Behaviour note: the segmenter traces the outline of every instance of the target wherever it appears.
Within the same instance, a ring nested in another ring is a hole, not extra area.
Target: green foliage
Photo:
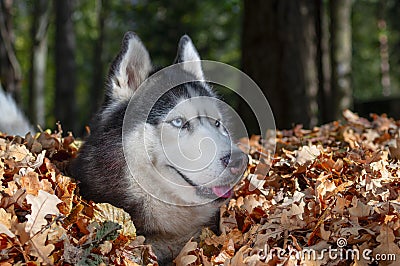
[[[398,74],[400,70],[400,55],[397,51],[399,46],[400,35],[399,31],[400,27],[398,17],[400,10],[400,5],[398,1],[392,0],[386,1],[385,10],[381,11],[379,1],[373,0],[359,0],[353,2],[352,26],[353,32],[352,43],[353,47],[352,70],[352,78],[355,98],[363,100],[380,97],[382,97],[381,72],[380,67],[381,62],[380,57],[380,50],[378,22],[378,13],[382,11],[388,25],[386,33],[388,37],[389,45],[390,75],[392,87],[392,94],[399,94],[400,90],[399,86],[400,82],[400,77]],[[396,14],[393,12],[397,10]]]
[[[143,0],[138,2],[133,10],[133,14],[135,29],[143,38],[146,44],[154,57],[156,63],[163,65],[170,64],[175,56],[177,43],[180,37],[184,34],[188,34],[191,36],[203,58],[218,60],[224,59],[228,63],[239,65],[239,58],[238,48],[240,33],[240,4],[238,0],[217,1],[201,1],[191,0],[183,2],[178,0],[150,1]]]
[[[139,0],[133,1],[125,0],[121,1],[113,0],[102,1],[98,0],[84,1],[78,0],[75,11],[72,18],[75,26],[77,49],[74,54],[77,63],[78,83],[76,90],[77,100],[80,115],[77,119],[83,125],[88,122],[90,115],[88,105],[91,99],[89,89],[92,85],[94,71],[93,58],[100,56],[102,63],[103,73],[107,73],[109,65],[119,50],[122,37],[126,31],[135,31],[141,38],[150,52],[155,66],[166,66],[171,64],[175,58],[178,40],[184,34],[191,35],[203,59],[217,60],[239,66],[240,58],[241,0],[210,1],[212,0],[202,1],[191,0],[183,2],[178,0],[155,1]],[[28,105],[29,75],[32,40],[31,33],[33,1],[17,1],[15,7],[15,17],[16,53],[21,64],[24,76],[23,83],[23,92],[24,106]],[[53,58],[54,54],[54,39],[55,33],[54,12],[51,12],[48,36],[49,53],[47,63],[46,84],[46,115],[47,127],[53,128],[56,122],[52,112],[54,105],[54,85],[55,67]],[[106,17],[105,29],[104,53],[99,55],[94,54],[94,47],[99,35],[98,20],[99,8],[103,8]],[[103,93],[104,88],[98,88],[99,94]]]
[[[102,264],[104,265],[103,257],[100,255],[91,253],[86,256],[85,256],[76,264],[79,266],[97,266]]]
[[[95,236],[94,242],[99,243],[105,241],[109,241],[114,240],[118,237],[119,233],[117,231],[121,229],[123,227],[119,224],[111,221],[107,221],[103,223],[101,227],[97,229],[96,238]]]
[[[29,77],[28,75],[31,64],[30,60],[31,54],[32,39],[30,34],[31,30],[31,24],[32,18],[31,14],[32,6],[32,1],[17,1],[13,9],[14,19],[14,23],[15,41],[14,45],[16,55],[18,60],[20,64],[23,75],[22,86],[23,86],[22,97],[22,101],[25,107],[27,107],[28,101],[28,95]]]
[[[374,15],[374,9],[375,3],[362,3],[356,2],[353,6],[353,14],[352,21],[353,25],[358,25],[353,27],[353,41],[352,45],[353,49],[352,67],[353,73],[353,88],[359,88],[354,90],[355,97],[364,99],[379,94],[381,90],[379,75],[380,60],[379,57],[379,44],[377,30],[377,19]],[[367,89],[366,84],[371,84],[371,89]],[[366,15],[370,19],[365,19]]]
[[[75,27],[77,48],[75,53],[78,70],[77,100],[80,117],[76,118],[83,127],[92,115],[89,107],[91,100],[90,89],[93,83],[95,57],[101,57],[103,73],[107,73],[109,65],[119,49],[123,34],[130,29],[138,34],[149,50],[155,65],[162,67],[171,64],[175,58],[178,40],[184,34],[188,34],[193,40],[202,58],[219,61],[240,67],[241,49],[240,51],[242,0],[205,1],[189,0],[185,1],[175,0],[77,0],[76,7],[73,17]],[[396,0],[354,0],[352,17],[353,35],[353,49],[352,76],[354,95],[357,99],[366,99],[383,96],[380,80],[379,33],[377,26],[377,20],[381,4],[385,3],[384,15],[388,24],[390,70],[393,95],[400,93],[400,52],[400,21],[398,17],[400,10],[400,2]],[[32,42],[31,29],[33,19],[32,14],[34,1],[14,1],[15,50],[23,72],[23,103],[27,107],[28,101],[29,74]],[[54,21],[54,7],[52,7],[48,36],[48,55],[46,77],[46,127],[54,128],[56,122],[53,113],[55,84],[54,45],[55,28]],[[98,16],[101,7],[105,13],[105,33],[103,54],[95,54],[94,47],[99,37]],[[231,92],[221,91],[226,99],[231,97]],[[97,89],[100,96],[104,88]],[[105,76],[101,80],[105,83]]]
[[[99,265],[103,263],[104,264],[103,256],[92,252],[93,248],[98,248],[100,244],[104,243],[104,241],[112,241],[116,239],[119,235],[118,231],[123,227],[120,224],[109,221],[106,221],[100,225],[96,222],[94,222],[88,227],[92,227],[96,229],[96,234],[94,238],[87,241],[83,246],[84,250],[82,256],[77,265],[84,265],[95,266]]]
[[[240,39],[241,17],[241,1],[237,0],[211,1],[201,1],[191,0],[183,2],[179,0],[150,1],[144,0],[130,1],[126,0],[120,1],[115,0],[103,1],[103,7],[106,11],[104,54],[98,55],[93,54],[93,46],[98,37],[97,16],[98,1],[80,1],[74,18],[76,27],[77,41],[77,48],[76,57],[78,66],[79,82],[77,94],[80,108],[81,121],[86,122],[92,114],[88,113],[87,105],[91,97],[88,90],[91,85],[93,73],[93,56],[101,56],[103,64],[103,73],[107,73],[109,65],[119,50],[123,34],[127,31],[135,31],[140,37],[150,52],[154,65],[163,67],[171,64],[176,56],[177,43],[183,34],[188,34],[196,44],[202,58],[220,61],[239,66],[240,62]],[[99,88],[100,95],[104,88]]]
[[[396,94],[400,94],[400,51],[399,53],[400,47],[400,22],[399,18],[400,10],[400,1],[396,0],[387,0],[387,9],[386,7],[387,13],[389,34],[389,57],[391,69],[390,70],[390,74],[392,78],[392,84]]]

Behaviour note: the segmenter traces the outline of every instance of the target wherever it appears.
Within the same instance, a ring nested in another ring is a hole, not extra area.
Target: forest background
[[[118,52],[123,34],[127,31],[136,31],[148,49],[155,65],[166,66],[173,62],[180,36],[187,34],[191,37],[203,59],[218,61],[236,66],[254,79],[267,97],[275,117],[277,127],[281,129],[289,128],[298,123],[307,128],[341,118],[342,110],[349,108],[365,115],[371,112],[384,113],[400,119],[400,1],[392,0],[227,0],[216,1],[176,0],[34,0],[30,1],[0,0],[0,79],[2,88],[12,94],[33,124],[46,128],[55,128],[56,121],[61,121],[65,131],[72,131],[79,137],[102,101],[109,64]],[[221,90],[222,97],[239,112],[250,133],[258,133],[257,126],[248,108],[233,91]]]

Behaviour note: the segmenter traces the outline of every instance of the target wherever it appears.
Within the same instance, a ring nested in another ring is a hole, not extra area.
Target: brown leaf
[[[400,138],[397,138],[396,141],[396,147],[390,146],[389,147],[391,157],[397,160],[400,160]]]
[[[47,244],[46,246],[47,235],[49,230],[45,230],[45,231],[39,233],[33,236],[29,241],[30,251],[30,255],[38,258],[38,262],[43,262],[47,264],[54,264],[50,261],[49,256],[54,249],[56,247],[52,244]]]
[[[38,195],[34,196],[29,194],[26,197],[28,204],[31,204],[31,214],[27,215],[27,219],[28,219],[25,230],[32,236],[36,234],[41,231],[43,226],[47,225],[47,220],[45,219],[46,215],[58,215],[59,211],[56,205],[62,201],[59,198],[46,192],[42,190],[39,190]]]
[[[174,263],[178,266],[186,266],[191,264],[197,261],[198,257],[194,255],[189,253],[193,253],[197,248],[198,244],[190,239],[185,245],[182,249],[178,256],[175,258]]]
[[[20,180],[22,188],[25,188],[27,193],[30,194],[37,196],[38,195],[38,191],[42,188],[42,186],[39,180],[39,175],[35,172],[28,172],[26,175],[22,176]]]
[[[380,245],[373,250],[373,254],[376,258],[377,255],[382,257],[391,254],[395,255],[395,259],[392,261],[380,261],[381,266],[382,265],[386,265],[390,264],[395,261],[398,261],[400,258],[400,249],[396,243],[395,242],[395,236],[392,229],[386,224],[381,225],[380,233],[376,239],[380,244]]]

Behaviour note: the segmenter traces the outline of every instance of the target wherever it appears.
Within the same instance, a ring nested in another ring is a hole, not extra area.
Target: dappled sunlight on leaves
[[[313,249],[320,255],[326,248],[338,248],[338,241],[341,237],[347,240],[344,250],[354,249],[362,252],[367,249],[371,250],[371,258],[377,254],[395,254],[399,260],[399,244],[396,238],[400,233],[399,200],[400,166],[398,154],[400,123],[384,116],[372,115],[372,121],[362,118],[349,111],[344,111],[344,122],[333,122],[307,131],[298,125],[291,130],[277,131],[277,149],[272,160],[268,159],[267,141],[255,135],[249,140],[243,139],[240,143],[246,143],[252,159],[245,177],[235,189],[235,196],[225,205],[221,207],[220,235],[208,234],[200,241],[197,249],[191,251],[191,255],[197,255],[196,265],[200,265],[205,258],[199,255],[201,250],[208,251],[212,245],[212,252],[204,252],[207,256],[207,263],[230,265],[298,265],[366,265],[366,260],[360,256],[358,261],[337,256],[334,260],[326,254],[317,260],[304,256],[293,256],[306,249]],[[255,173],[256,167],[268,167],[271,163],[268,173],[263,176]]]
[[[240,146],[250,154],[250,160],[246,174],[234,189],[234,196],[220,208],[220,233],[204,228],[200,237],[191,239],[174,260],[177,265],[354,265],[366,265],[371,262],[360,256],[359,260],[338,257],[334,258],[321,254],[329,248],[338,248],[339,240],[345,240],[344,250],[370,251],[371,258],[380,254],[392,254],[399,260],[400,251],[398,239],[400,235],[400,170],[399,155],[400,123],[385,116],[372,115],[370,120],[360,117],[349,111],[344,111],[344,122],[337,121],[308,130],[297,126],[290,130],[278,131],[275,139],[263,139],[259,136],[240,140]],[[137,236],[135,227],[127,213],[109,204],[97,204],[81,198],[75,181],[66,175],[69,162],[75,157],[81,144],[70,135],[62,138],[61,133],[42,132],[34,136],[28,134],[25,138],[0,135],[0,176],[2,191],[0,195],[0,262],[9,265],[19,262],[62,265],[71,264],[157,265],[157,258],[143,236]],[[296,255],[310,249],[316,252],[318,259]],[[271,153],[270,145],[275,140],[277,145],[276,151]],[[392,261],[386,261],[383,265],[389,265]]]
[[[136,235],[136,230],[128,214],[122,210],[107,204],[97,204],[84,200],[78,195],[76,181],[65,175],[69,162],[75,157],[81,143],[75,140],[71,134],[63,138],[60,127],[58,133],[53,133],[46,131],[33,136],[29,133],[23,138],[0,135],[0,177],[2,188],[0,196],[0,246],[2,250],[0,257],[0,263],[10,265],[20,262],[30,264],[66,265],[102,263],[119,265],[156,264],[156,258],[150,246],[144,244],[144,238]]]

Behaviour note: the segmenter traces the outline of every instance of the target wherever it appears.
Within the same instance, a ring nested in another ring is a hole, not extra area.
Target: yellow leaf
[[[94,219],[101,222],[110,221],[120,224],[122,226],[121,233],[126,236],[133,239],[136,235],[136,229],[131,219],[130,215],[123,210],[112,205],[107,203],[96,204],[96,208],[94,211]]]

